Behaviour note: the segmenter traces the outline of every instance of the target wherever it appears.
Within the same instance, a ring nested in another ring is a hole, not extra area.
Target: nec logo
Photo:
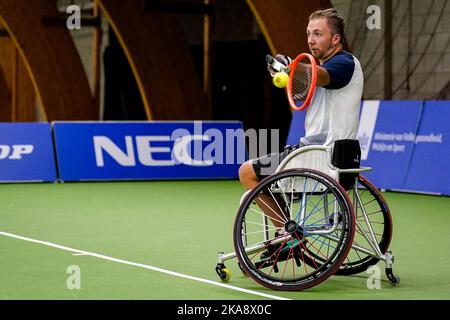
[[[136,158],[134,144],[135,141],[137,153],[137,159],[142,166],[174,166],[178,164],[193,166],[211,166],[215,163],[211,156],[206,155],[201,145],[202,141],[211,141],[210,137],[203,135],[186,135],[173,140],[172,136],[137,136],[133,138],[132,136],[125,136],[125,149],[124,151],[106,136],[94,136],[93,139],[97,167],[105,167],[104,155],[105,153],[115,160],[119,165],[127,167],[132,167],[136,166]],[[165,146],[160,146],[163,141],[168,143],[173,142],[173,147]],[[191,156],[189,151],[194,144],[194,157]],[[161,158],[162,155],[165,159],[156,159]],[[151,145],[156,143],[159,146]]]
[[[24,155],[28,155],[32,153],[34,149],[34,145],[0,145],[0,160],[6,160],[4,159],[15,160],[21,160]]]

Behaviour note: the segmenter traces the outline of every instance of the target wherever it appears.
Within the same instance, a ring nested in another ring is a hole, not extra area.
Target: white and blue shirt
[[[317,144],[323,144],[329,146],[333,146],[335,140],[348,139],[356,139],[358,127],[360,106],[362,97],[364,78],[360,63],[357,58],[345,51],[341,51],[325,62],[322,67],[326,69],[330,77],[330,83],[326,86],[316,88],[315,93],[306,114],[305,125],[306,135],[300,141],[306,145]]]

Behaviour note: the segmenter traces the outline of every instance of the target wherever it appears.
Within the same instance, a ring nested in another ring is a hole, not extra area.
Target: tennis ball
[[[274,85],[279,88],[285,88],[289,79],[289,75],[287,73],[283,72],[277,72],[274,76],[272,80]]]

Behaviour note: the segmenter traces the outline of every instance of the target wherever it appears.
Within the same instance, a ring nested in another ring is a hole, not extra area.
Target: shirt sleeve
[[[352,56],[344,53],[345,54],[340,54],[333,57],[328,61],[321,66],[326,69],[329,74],[330,78],[330,83],[323,88],[330,89],[340,89],[344,87],[351,81],[354,71],[355,67],[355,63]]]

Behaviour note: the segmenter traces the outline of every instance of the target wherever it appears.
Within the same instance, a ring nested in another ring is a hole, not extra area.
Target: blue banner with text
[[[237,178],[239,166],[246,160],[245,140],[241,122],[198,122],[54,122],[53,126],[60,178],[64,181],[95,180],[119,180],[126,179],[135,180],[158,179],[218,179]]]
[[[423,101],[378,101],[378,107],[375,101],[371,103],[365,102],[361,114],[360,128],[358,134],[362,152],[362,165],[372,167],[373,170],[365,174],[376,186],[386,189],[401,189],[408,173],[409,163],[413,154],[414,144],[422,111]]]
[[[0,182],[52,182],[56,180],[55,159],[50,125],[46,123],[0,123]]]
[[[424,105],[423,114],[418,132],[415,138],[415,143],[414,152],[403,189],[410,190],[450,195],[450,128],[449,124],[450,114],[450,101],[427,101]]]

